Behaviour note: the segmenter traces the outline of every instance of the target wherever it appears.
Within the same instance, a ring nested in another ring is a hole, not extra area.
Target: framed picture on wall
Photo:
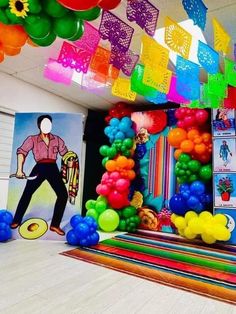
[[[236,156],[236,142],[235,138],[226,138],[220,137],[222,138],[214,138],[213,140],[214,154],[214,171],[217,172],[227,172],[236,171],[236,162],[235,164]]]
[[[214,175],[213,181],[214,189],[215,203],[215,207],[222,207],[231,208],[231,207],[235,208],[236,206],[236,174],[234,173],[218,173]]]
[[[213,114],[212,121],[212,125],[213,131],[212,129],[213,136],[235,136],[235,111],[231,109],[214,109],[212,114]]]

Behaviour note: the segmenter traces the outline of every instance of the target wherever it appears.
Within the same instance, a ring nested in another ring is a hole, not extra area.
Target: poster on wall
[[[236,174],[232,173],[226,173],[222,174],[214,174],[214,179],[213,186],[214,184],[215,203],[215,207],[225,207],[227,208],[236,207]]]
[[[235,164],[236,156],[236,142],[234,138],[226,138],[220,137],[222,138],[214,138],[213,142],[214,150],[214,171],[217,172],[229,172],[236,171],[236,162]]]
[[[80,213],[80,186],[79,182],[83,128],[83,114],[55,113],[17,113],[15,116],[15,123],[11,167],[11,173],[9,182],[8,199],[8,208],[12,213],[14,217],[13,222],[11,226],[14,231],[13,238],[60,240],[65,240],[65,233],[70,229],[69,222],[71,217],[76,213]]]
[[[214,109],[212,112],[213,115],[212,118],[213,137],[220,136],[235,136],[235,111],[231,109]]]
[[[234,209],[216,208],[215,210],[215,214],[224,214],[227,218],[227,227],[231,233],[231,237],[228,243],[236,245],[236,210]]]

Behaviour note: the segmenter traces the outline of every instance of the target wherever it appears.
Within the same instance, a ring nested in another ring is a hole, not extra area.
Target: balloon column
[[[72,228],[66,235],[66,237],[68,244],[72,245],[87,246],[96,245],[99,241],[99,235],[97,231],[96,231],[98,226],[94,218],[90,217],[83,217],[79,215],[75,215],[71,218],[70,223],[72,227]]]
[[[12,235],[11,228],[10,229],[10,224],[11,224],[13,220],[13,216],[12,215],[9,211],[5,210],[0,210],[0,242],[5,242],[11,239]]]
[[[173,223],[176,227],[180,235],[188,239],[193,239],[200,236],[203,241],[208,244],[214,244],[217,240],[222,241],[228,241],[232,235],[227,227],[227,219],[225,215],[221,214],[217,214],[213,216],[210,212],[206,211],[201,212],[199,215],[193,211],[189,211],[183,216],[179,216],[175,214],[172,214],[171,219]]]
[[[101,9],[95,5],[90,8],[83,8],[87,11],[77,12],[73,11],[60,4],[57,0],[52,0],[48,1],[44,0],[17,0],[19,1],[11,0],[8,1],[0,0],[0,22],[1,22],[7,25],[13,24],[14,25],[18,24],[22,26],[32,42],[39,46],[49,46],[54,42],[57,36],[70,41],[76,41],[82,37],[84,29],[83,21],[88,20],[90,21],[96,19],[101,13]],[[86,1],[79,1],[85,3],[89,2],[88,0]],[[77,3],[78,1],[71,1]]]

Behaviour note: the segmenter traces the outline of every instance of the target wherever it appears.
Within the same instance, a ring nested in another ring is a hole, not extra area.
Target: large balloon
[[[98,222],[99,226],[103,231],[107,232],[111,232],[115,230],[118,227],[119,223],[119,216],[116,211],[115,211],[111,209],[108,209],[102,213],[99,217]]]
[[[79,11],[88,10],[93,8],[99,4],[100,0],[57,0],[59,3],[65,7],[75,11]]]
[[[121,0],[101,0],[99,3],[99,7],[100,7],[105,10],[110,10],[114,9],[120,4]]]
[[[178,215],[183,215],[187,212],[188,208],[185,200],[181,194],[174,194],[176,195],[172,196],[169,202],[169,206],[172,212]]]

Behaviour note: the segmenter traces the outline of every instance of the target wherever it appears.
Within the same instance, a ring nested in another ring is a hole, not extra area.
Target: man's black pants
[[[51,226],[59,227],[60,223],[62,219],[68,198],[68,194],[65,185],[62,180],[62,178],[56,163],[39,163],[35,165],[30,174],[31,177],[37,175],[37,178],[33,180],[28,180],[25,187],[24,191],[17,207],[15,215],[12,223],[18,223],[20,224],[27,209],[32,197],[34,193],[40,186],[45,180],[47,180],[57,195],[57,199],[55,205],[52,219]],[[45,196],[45,203],[47,200]]]

